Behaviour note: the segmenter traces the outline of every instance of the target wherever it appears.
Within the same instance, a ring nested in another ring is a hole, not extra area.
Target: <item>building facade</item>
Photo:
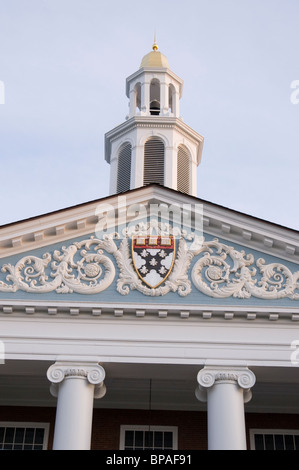
[[[203,137],[183,122],[179,111],[183,82],[172,70],[155,42],[152,51],[143,58],[139,69],[126,80],[126,92],[130,104],[126,121],[105,135],[105,159],[111,165],[110,195],[102,199],[1,227],[0,236],[0,448],[130,450],[299,449],[299,236],[297,232],[197,198],[196,172],[202,156]]]

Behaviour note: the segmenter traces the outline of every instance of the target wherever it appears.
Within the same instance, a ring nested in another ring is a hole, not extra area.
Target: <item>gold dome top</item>
[[[146,67],[161,68],[169,68],[169,65],[167,57],[160,52],[158,52],[158,46],[156,42],[156,34],[155,37],[154,43],[152,47],[153,51],[144,56],[141,62],[140,68]]]

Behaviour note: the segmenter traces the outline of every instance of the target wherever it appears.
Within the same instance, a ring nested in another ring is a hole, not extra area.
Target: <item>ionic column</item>
[[[53,450],[89,450],[91,441],[92,418],[93,412],[93,402],[94,398],[102,398],[106,392],[106,388],[104,384],[105,372],[103,368],[98,364],[86,363],[78,363],[56,362],[47,370],[47,376],[50,382],[52,382],[50,389],[52,395],[58,397],[56,415]]]
[[[222,368],[206,367],[199,372],[197,378],[199,385],[196,394],[197,399],[201,401],[207,401],[208,425],[208,446],[209,450],[246,450],[246,441],[245,418],[244,403],[249,402],[252,396],[250,388],[254,386],[255,382],[255,376],[248,368]]]

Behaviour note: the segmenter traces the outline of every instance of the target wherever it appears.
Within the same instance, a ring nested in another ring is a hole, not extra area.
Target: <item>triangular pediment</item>
[[[147,187],[18,223],[2,228],[0,268],[0,303],[6,308],[18,301],[27,306],[33,305],[46,306],[68,305],[85,309],[90,305],[93,311],[102,313],[102,309],[112,309],[121,313],[124,309],[138,311],[141,317],[148,307],[154,309],[162,316],[169,311],[180,310],[181,317],[199,309],[207,315],[214,309],[229,312],[234,308],[247,312],[253,312],[256,308],[277,311],[285,308],[294,316],[299,312],[299,238],[297,232],[262,221],[156,185]],[[166,212],[162,214],[161,208],[178,207],[184,212],[184,226],[179,234],[173,228],[177,221],[172,212],[170,223],[164,220]],[[141,229],[154,220],[150,231],[136,233],[132,230],[133,222]],[[149,208],[154,206],[158,217],[148,217]]]

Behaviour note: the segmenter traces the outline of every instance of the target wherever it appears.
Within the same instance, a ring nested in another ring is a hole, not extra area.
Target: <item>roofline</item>
[[[299,230],[284,226],[280,224],[245,213],[236,210],[228,207],[223,206],[219,204],[190,195],[186,195],[186,194],[176,190],[160,185],[156,183],[153,183],[146,186],[147,188],[154,187],[162,188],[168,191],[176,194],[180,194],[185,197],[189,197],[203,204],[208,204],[213,207],[224,210],[227,210],[237,215],[249,218],[254,221],[264,223],[281,229],[286,230],[299,235]],[[0,226],[0,230],[6,228],[23,223],[36,220],[40,218],[51,216],[61,213],[65,211],[69,211],[89,205],[122,195],[122,196],[128,194],[142,190],[145,186],[137,188],[122,193],[105,196],[105,197],[85,202],[75,205],[31,217],[8,223]]]

